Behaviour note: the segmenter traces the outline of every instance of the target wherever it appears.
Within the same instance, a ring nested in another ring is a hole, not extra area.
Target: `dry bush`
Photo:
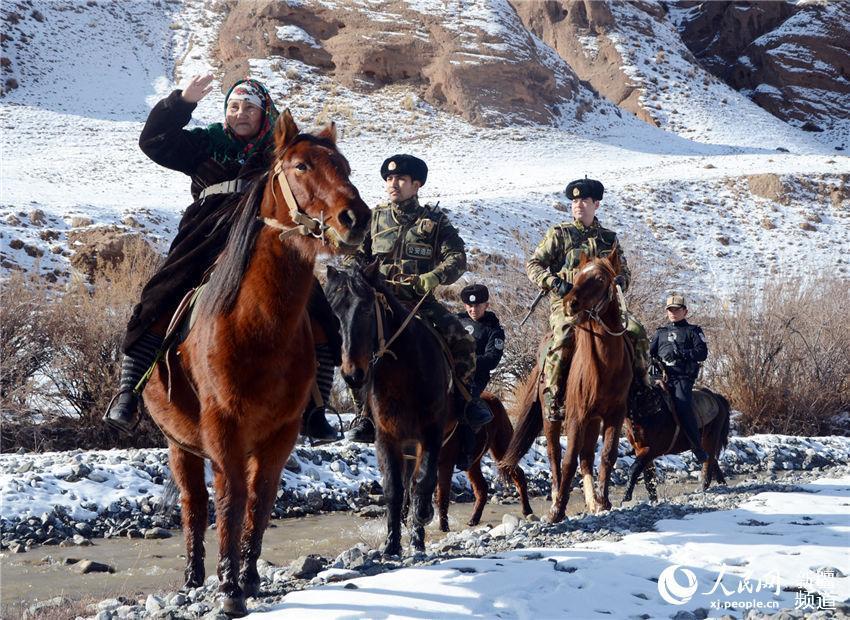
[[[630,313],[635,316],[647,330],[651,339],[653,327],[661,325],[666,322],[666,313],[664,307],[664,301],[678,279],[679,271],[672,260],[660,261],[654,261],[638,249],[627,248],[625,252],[631,274],[629,288],[626,294],[626,302]]]
[[[850,334],[846,322],[847,281],[832,279],[806,283],[794,282],[770,283],[760,295],[753,287],[747,288],[730,304],[711,318],[708,325],[711,336],[711,353],[705,369],[705,379],[713,387],[728,397],[735,408],[742,412],[741,429],[745,433],[765,432],[810,435],[834,433],[833,421],[837,415],[850,410]]]
[[[31,379],[18,408],[24,406],[38,414],[36,421],[20,416],[6,416],[3,429],[3,450],[24,447],[30,449],[62,449],[74,447],[103,447],[120,444],[144,446],[162,441],[147,419],[132,438],[120,438],[107,434],[100,418],[118,384],[121,355],[120,347],[127,321],[144,285],[153,273],[161,257],[144,241],[136,240],[126,244],[124,261],[116,265],[103,264],[98,270],[91,285],[79,280],[70,283],[64,292],[34,286],[31,300],[21,322],[30,329],[18,332],[26,336],[24,343],[15,342],[23,350],[43,350],[48,357],[39,360],[40,381],[36,385]],[[3,413],[16,411],[3,399]]]
[[[50,312],[50,289],[47,281],[39,277],[37,267],[32,275],[14,272],[0,289],[0,411],[18,417],[29,414],[31,396],[39,374],[50,360],[52,352],[46,317]]]

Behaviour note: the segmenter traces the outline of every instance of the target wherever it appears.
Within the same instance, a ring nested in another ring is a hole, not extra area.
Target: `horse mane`
[[[237,207],[238,214],[236,222],[231,230],[225,247],[219,256],[199,305],[200,315],[211,316],[227,312],[232,309],[235,303],[241,282],[251,258],[256,240],[263,224],[258,218],[265,188],[268,178],[268,171],[255,180],[249,193],[244,196]]]

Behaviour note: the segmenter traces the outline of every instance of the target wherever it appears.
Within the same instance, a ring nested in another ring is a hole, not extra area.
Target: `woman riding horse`
[[[198,285],[223,248],[237,213],[237,206],[256,176],[269,168],[273,153],[273,130],[278,112],[266,87],[255,79],[237,81],[226,94],[224,122],[190,130],[185,129],[198,102],[211,92],[212,76],[194,76],[184,90],[176,90],[152,108],[139,140],[140,148],[153,161],[167,168],[185,173],[191,177],[191,192],[195,200],[185,211],[165,261],[145,287],[129,321],[122,347],[124,353],[119,390],[104,417],[106,424],[130,432],[136,424],[139,396],[144,387],[143,377],[161,352],[168,323],[184,295]],[[314,281],[309,307],[316,343],[317,377],[323,401],[327,403],[335,365],[340,363],[339,327],[318,281]],[[337,439],[337,433],[328,423],[315,398],[305,411],[304,432],[314,439],[325,441]]]

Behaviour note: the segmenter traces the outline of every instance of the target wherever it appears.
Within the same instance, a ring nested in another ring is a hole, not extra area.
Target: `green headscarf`
[[[248,142],[239,139],[226,124],[215,123],[200,131],[206,131],[210,141],[210,154],[217,162],[226,163],[236,161],[243,163],[256,153],[264,151],[273,145],[273,128],[279,113],[272,100],[267,88],[259,80],[248,79],[238,81],[229,89],[225,99],[225,112],[227,108],[227,103],[234,90],[240,85],[244,85],[261,96],[263,101],[263,118],[260,129],[256,135]]]

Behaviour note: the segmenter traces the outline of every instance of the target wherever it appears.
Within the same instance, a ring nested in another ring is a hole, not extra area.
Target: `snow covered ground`
[[[850,172],[850,159],[764,112],[747,99],[727,89],[732,112],[711,106],[725,86],[713,82],[709,93],[677,99],[673,86],[659,102],[659,112],[688,120],[677,134],[675,123],[663,131],[626,114],[588,114],[581,122],[557,128],[529,127],[482,129],[431,107],[406,88],[392,86],[368,95],[348,91],[307,65],[291,59],[271,58],[252,60],[251,74],[267,82],[276,100],[293,108],[296,119],[309,129],[320,120],[337,120],[343,137],[340,146],[353,165],[353,180],[369,204],[376,204],[384,195],[377,171],[383,158],[398,151],[412,152],[426,159],[431,171],[421,196],[446,208],[470,248],[503,254],[518,254],[517,232],[535,244],[548,226],[565,218],[555,207],[568,180],[585,174],[603,180],[607,189],[599,219],[623,235],[626,249],[683,266],[678,281],[669,285],[720,296],[739,286],[738,275],[746,272],[755,285],[769,274],[820,274],[850,250],[849,214],[822,196],[795,192],[789,205],[774,208],[749,193],[742,175],[769,172],[795,179],[817,176],[826,184],[841,185],[838,175]],[[180,213],[189,201],[187,178],[147,161],[135,144],[148,108],[188,76],[212,69],[210,48],[220,16],[199,0],[164,3],[158,12],[143,2],[121,8],[35,1],[45,18],[42,22],[27,19],[15,27],[31,41],[11,60],[26,67],[23,84],[0,103],[4,150],[0,199],[0,256],[18,265],[61,274],[69,271],[68,232],[104,224],[140,230],[164,247],[175,232]],[[108,39],[86,38],[82,52],[70,58],[60,41],[66,32],[92,32],[92,23],[110,33]],[[224,97],[217,88],[196,110],[193,125],[219,121]],[[637,68],[654,50],[631,45],[625,57]],[[815,230],[802,230],[800,223],[817,215]],[[763,227],[762,213],[770,213],[774,228]],[[658,41],[674,36],[665,30]]]
[[[768,614],[787,607],[811,612],[832,607],[850,598],[850,515],[850,477],[824,478],[790,492],[766,492],[755,495],[735,509],[689,515],[682,519],[657,521],[654,531],[628,534],[615,541],[596,541],[567,548],[530,548],[474,558],[453,559],[290,593],[276,609],[251,615],[259,620],[297,617],[324,618],[519,618],[668,618],[680,611],[706,612],[686,617],[720,617],[731,612],[738,617],[752,608]]]

